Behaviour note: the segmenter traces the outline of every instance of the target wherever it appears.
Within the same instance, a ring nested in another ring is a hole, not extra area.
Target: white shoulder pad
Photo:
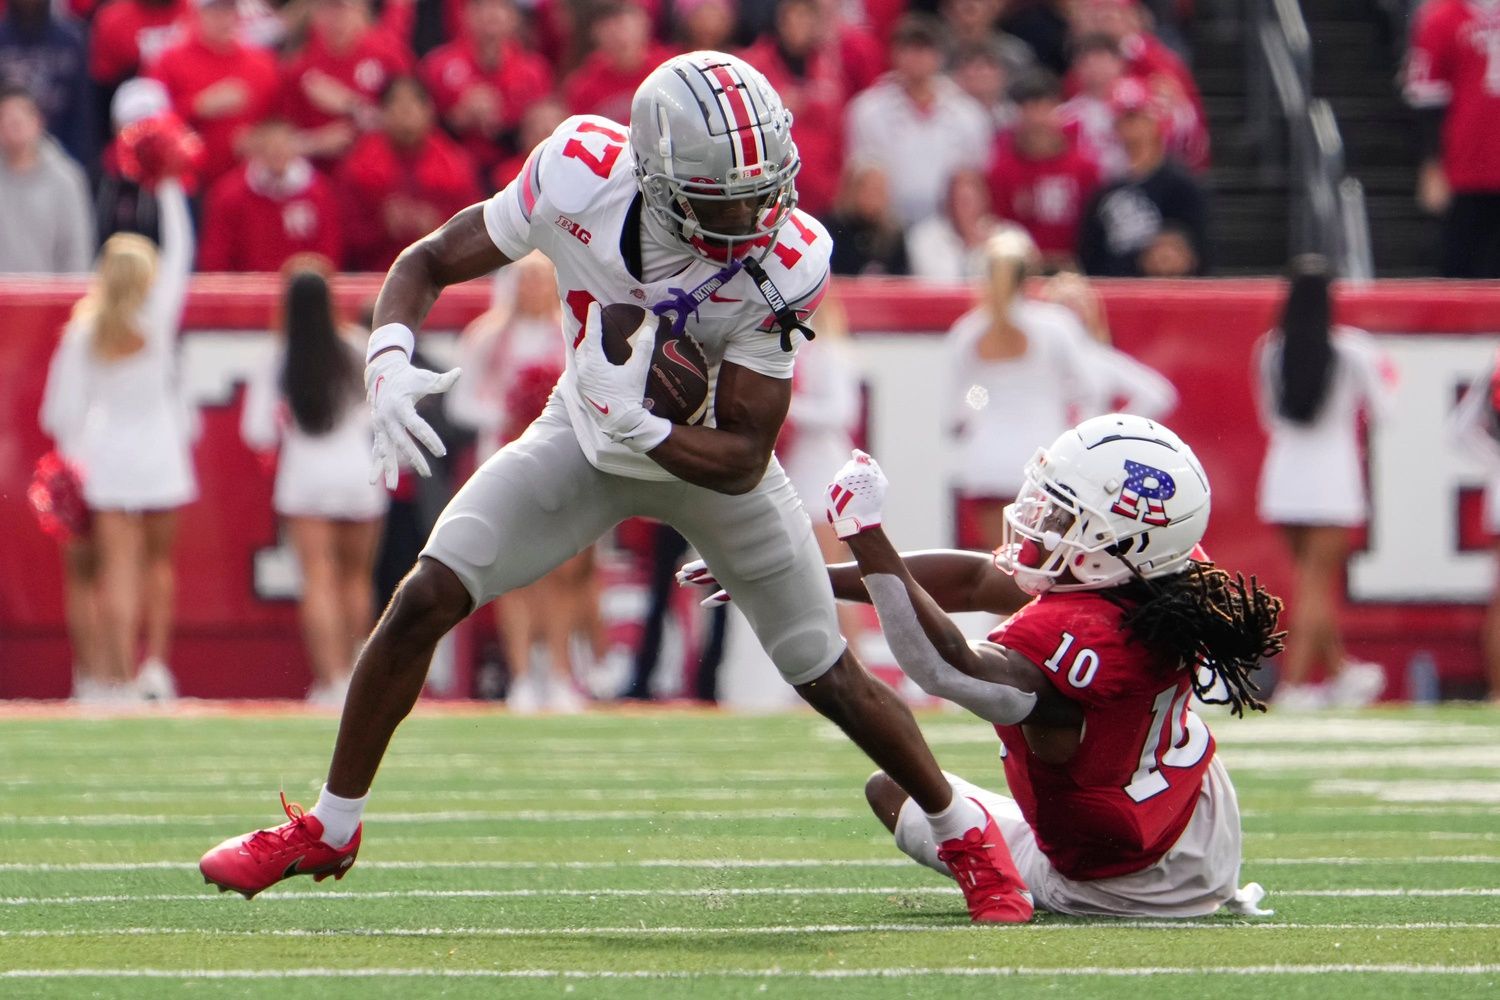
[[[608,119],[593,115],[579,115],[565,119],[541,148],[536,165],[538,184],[552,206],[565,213],[579,212],[594,201],[595,192],[621,171],[633,172],[633,160],[630,153],[628,128]]]

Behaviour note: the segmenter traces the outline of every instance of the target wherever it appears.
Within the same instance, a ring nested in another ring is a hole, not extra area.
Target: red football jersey
[[[1443,123],[1443,166],[1453,190],[1460,192],[1500,191],[1500,129],[1494,124],[1500,120],[1500,9],[1460,0],[1432,0],[1418,11],[1406,68],[1405,90],[1408,101],[1417,108],[1448,108]]]
[[[1190,675],[1176,658],[1161,656],[1133,639],[1121,624],[1125,611],[1095,592],[1047,593],[1024,607],[992,633],[990,639],[1031,659],[1060,693],[1084,711],[1083,739],[1074,757],[1063,766],[1047,765],[1032,755],[1021,726],[996,726],[1002,742],[1007,783],[1044,853],[1062,875],[1083,881],[1137,872],[1155,863],[1174,845],[1190,819],[1216,745],[1205,723],[1188,708],[1192,693]]]
[[[1101,181],[1100,168],[1071,135],[1063,153],[1047,159],[1030,159],[1020,154],[1011,135],[1007,134],[997,140],[990,179],[993,208],[998,216],[1015,221],[1026,228],[1045,255],[1076,255],[1080,221],[1088,200]]]

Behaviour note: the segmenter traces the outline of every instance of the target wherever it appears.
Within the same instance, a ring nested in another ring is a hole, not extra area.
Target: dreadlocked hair
[[[1190,674],[1193,692],[1206,703],[1231,705],[1231,713],[1241,717],[1245,708],[1265,712],[1265,704],[1253,695],[1259,688],[1251,676],[1264,660],[1282,651],[1286,632],[1277,628],[1283,601],[1261,587],[1254,576],[1247,583],[1242,574],[1230,575],[1210,562],[1190,561],[1186,570],[1167,577],[1148,579],[1127,562],[1134,580],[1101,593],[1126,610],[1121,623],[1144,644],[1177,656]],[[1224,683],[1225,697],[1208,696],[1216,678]]]

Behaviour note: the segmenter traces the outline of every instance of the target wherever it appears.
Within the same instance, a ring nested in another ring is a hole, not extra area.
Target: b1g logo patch
[[[1171,520],[1166,514],[1164,503],[1175,495],[1175,482],[1168,473],[1150,466],[1125,459],[1124,466],[1127,477],[1121,488],[1120,495],[1111,507],[1113,513],[1139,520],[1146,524],[1156,526],[1167,526]],[[1144,499],[1144,510],[1141,503]]]

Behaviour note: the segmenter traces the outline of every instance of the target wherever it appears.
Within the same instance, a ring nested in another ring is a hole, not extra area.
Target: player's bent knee
[[[473,604],[466,586],[451,569],[430,557],[422,557],[398,587],[381,625],[405,633],[425,634],[433,631],[440,637],[465,617]]]
[[[845,653],[846,645],[836,631],[810,625],[790,630],[766,647],[767,652],[785,680],[794,686],[807,684],[823,676],[836,664]]]

